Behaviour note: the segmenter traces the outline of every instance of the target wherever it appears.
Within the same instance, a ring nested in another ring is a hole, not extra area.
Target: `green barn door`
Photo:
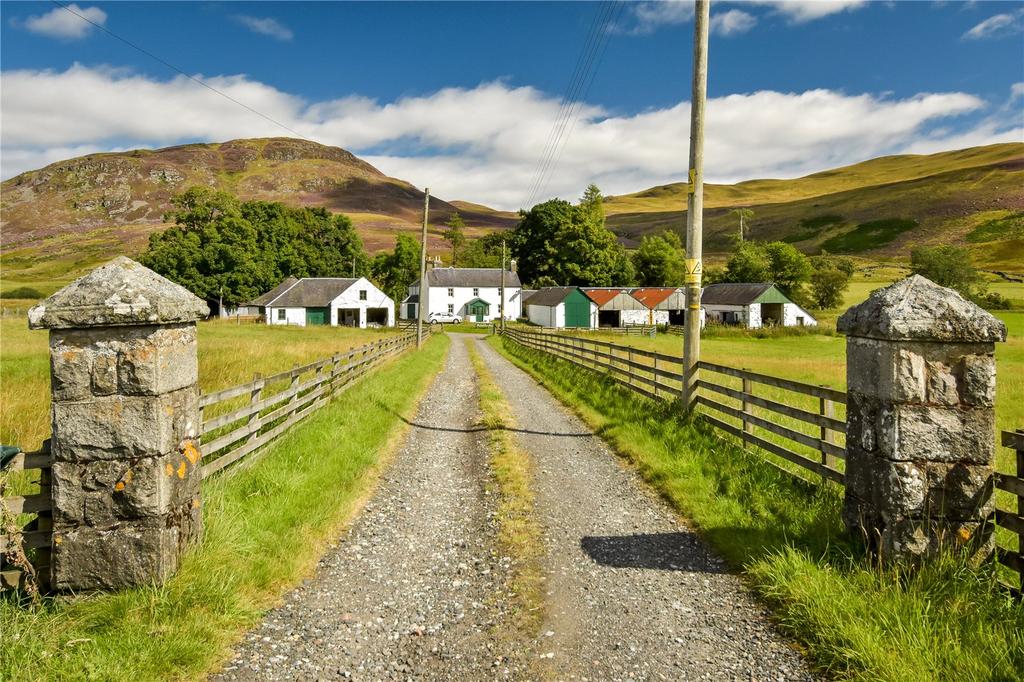
[[[568,328],[590,328],[590,314],[591,309],[589,300],[581,291],[577,290],[570,293],[565,300],[565,326]]]
[[[329,308],[306,308],[306,325],[324,325],[328,324]]]

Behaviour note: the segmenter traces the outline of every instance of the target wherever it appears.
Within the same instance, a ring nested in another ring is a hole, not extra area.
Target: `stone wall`
[[[209,313],[205,304],[187,291],[127,258],[119,258],[66,287],[30,311],[30,327],[50,329],[51,384],[52,388],[53,579],[56,589],[115,588],[161,581],[175,572],[182,550],[201,535],[199,425],[195,320]]]
[[[847,333],[847,379],[848,387],[846,487],[843,517],[847,527],[863,536],[872,548],[886,558],[911,559],[935,553],[944,548],[964,548],[980,556],[990,553],[991,478],[994,453],[995,341],[1005,340],[1006,330],[1000,321],[954,292],[916,275],[873,293],[867,301],[850,309],[839,320],[838,329]]]

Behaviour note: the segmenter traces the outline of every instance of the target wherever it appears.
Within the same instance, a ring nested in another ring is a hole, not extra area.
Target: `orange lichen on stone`
[[[177,474],[180,479],[184,479],[185,475],[187,471],[187,467],[186,462],[182,461],[179,466],[177,470]]]
[[[193,441],[187,439],[182,448],[182,453],[189,461],[194,466],[201,456]]]
[[[167,476],[169,477],[173,476],[174,472],[174,469],[171,464],[167,463],[166,465],[165,463],[165,471]]]

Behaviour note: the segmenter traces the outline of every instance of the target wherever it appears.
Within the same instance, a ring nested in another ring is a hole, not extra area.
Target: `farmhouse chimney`
[[[848,310],[838,321],[838,330],[847,334],[847,381],[848,387],[846,484],[843,517],[847,528],[861,535],[884,560],[914,560],[947,549],[961,549],[978,558],[991,552],[991,486],[994,443],[995,342],[1007,338],[1003,323],[957,293],[916,275],[874,292],[868,300]]]
[[[81,590],[124,587],[162,581],[175,572],[182,550],[201,535],[199,429],[196,339],[196,320],[210,314],[207,305],[187,290],[123,256],[79,279],[28,311],[30,328],[49,329],[52,402],[53,585],[58,589]]]

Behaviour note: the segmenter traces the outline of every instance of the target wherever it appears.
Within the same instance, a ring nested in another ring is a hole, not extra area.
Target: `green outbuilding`
[[[546,287],[538,290],[524,301],[527,317],[533,323],[543,327],[558,328],[592,328],[597,326],[597,304],[592,300],[578,287]]]

